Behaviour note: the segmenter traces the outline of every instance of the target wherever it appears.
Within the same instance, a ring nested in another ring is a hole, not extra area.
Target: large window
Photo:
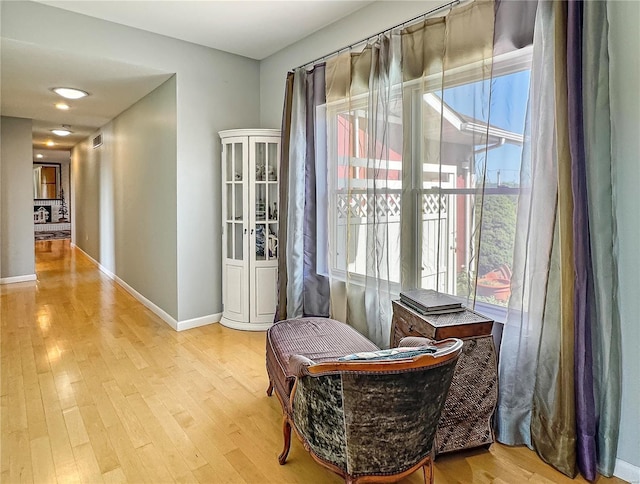
[[[496,305],[507,305],[512,264],[517,202],[523,176],[522,157],[529,83],[529,55],[520,53],[494,62],[491,81],[475,79],[463,72],[447,77],[442,89],[442,76],[433,83],[426,80],[399,88],[386,104],[386,124],[376,125],[366,107],[367,103],[356,100],[328,106],[327,115],[331,121],[328,134],[329,230],[330,257],[328,268],[334,278],[350,277],[354,281],[365,277],[368,258],[366,239],[374,228],[388,255],[388,279],[397,285],[428,288],[464,297],[476,295],[477,300]]]
[[[390,130],[384,142],[379,142],[374,146],[369,146],[369,118],[366,109],[358,107],[349,111],[336,111],[331,118],[334,122],[332,132],[329,136],[329,164],[330,217],[329,224],[331,237],[330,241],[333,245],[330,268],[332,274],[342,278],[348,273],[356,279],[366,273],[367,258],[366,239],[375,221],[379,228],[382,223],[389,246],[388,250],[392,258],[389,262],[389,279],[395,283],[400,283],[400,247],[401,235],[400,224],[402,181],[402,137],[401,124],[397,124],[397,130]]]

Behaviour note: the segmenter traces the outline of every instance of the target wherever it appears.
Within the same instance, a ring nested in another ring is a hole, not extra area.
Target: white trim
[[[0,278],[0,284],[4,285],[5,284],[9,284],[25,282],[33,281],[37,280],[36,274],[28,274],[30,275],[15,276],[3,278]]]
[[[34,223],[34,233],[40,232],[47,231],[56,231],[71,230],[71,222],[55,222],[53,223]]]
[[[247,129],[243,128],[241,129],[237,129],[223,130],[218,133],[221,139],[237,137],[262,136],[265,137],[270,137],[274,136],[279,138],[281,133],[279,129]]]
[[[177,323],[177,331],[181,331],[191,329],[202,326],[219,323],[222,317],[222,313],[216,313],[205,316],[181,321]]]
[[[265,331],[271,327],[273,323],[272,322],[264,323],[256,323],[240,322],[234,321],[224,317],[222,317],[219,322],[224,326],[232,329],[248,331]]]
[[[161,308],[149,300],[130,286],[123,280],[117,276],[113,277],[114,281],[155,314],[169,325],[175,330],[179,330],[179,323],[170,315]]]
[[[106,275],[106,276],[114,281],[141,303],[168,324],[174,329],[178,329],[178,322],[171,316],[158,306],[149,300],[133,288],[123,280],[96,260],[77,245],[73,247],[79,251],[98,267],[98,269]]]
[[[614,476],[634,484],[640,483],[640,467],[634,465],[630,463],[624,461],[620,459],[616,459],[616,463],[614,471]]]
[[[74,243],[70,245],[80,252],[96,265],[100,271],[119,285],[126,291],[170,326],[177,331],[181,331],[219,322],[222,313],[217,313],[201,317],[178,322],[178,321],[161,308],[149,300],[133,288],[123,280],[101,264]]]
[[[102,265],[78,246],[72,242],[70,246],[79,251],[98,267],[98,269],[115,282],[136,299],[170,326],[177,331],[181,331],[219,322],[223,313],[216,313],[201,317],[185,320],[179,322],[161,308],[145,297],[133,288],[118,276]]]

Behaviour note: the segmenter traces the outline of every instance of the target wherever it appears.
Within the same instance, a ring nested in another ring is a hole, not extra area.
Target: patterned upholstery
[[[312,318],[287,319],[276,323],[267,331],[266,356],[266,366],[269,379],[283,406],[285,412],[289,406],[289,398],[295,378],[295,373],[289,368],[289,360],[292,355],[302,355],[316,363],[335,360],[345,355],[353,353],[380,350],[377,346],[352,328],[344,323],[326,318]]]
[[[411,469],[430,455],[437,426],[451,381],[456,363],[454,359],[438,367],[429,367],[419,370],[403,370],[391,373],[343,372],[334,375],[304,376],[299,379],[294,396],[292,411],[295,428],[314,454],[339,468],[351,477],[396,475]]]
[[[288,455],[291,426],[317,461],[344,477],[349,484],[363,478],[390,479],[403,476],[422,466],[433,481],[431,458],[435,434],[462,345],[461,340],[447,340],[436,343],[436,353],[385,361],[338,361],[341,356],[352,353],[377,350],[376,346],[344,323],[322,318],[306,318],[275,323],[267,334],[267,366],[271,388],[275,388],[285,415],[284,429],[285,447],[279,459],[283,465]],[[425,340],[421,339],[405,346],[422,346]]]

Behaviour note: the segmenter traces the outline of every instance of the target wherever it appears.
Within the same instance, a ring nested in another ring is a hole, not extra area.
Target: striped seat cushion
[[[318,363],[326,361],[334,361],[348,354],[377,351],[378,347],[351,327],[338,321],[326,318],[310,317],[285,320],[276,323],[267,331],[266,356],[266,364],[269,377],[283,405],[287,406],[294,379],[293,374],[289,369],[289,358],[296,354],[304,356]]]

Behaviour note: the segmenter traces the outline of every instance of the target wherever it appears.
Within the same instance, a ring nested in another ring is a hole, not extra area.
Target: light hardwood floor
[[[280,466],[276,458],[282,446],[281,411],[276,397],[266,397],[267,378],[264,367],[265,333],[240,332],[213,325],[177,333],[99,271],[82,253],[69,247],[68,241],[37,242],[37,282],[1,286],[1,482],[6,483],[128,482],[279,483],[338,483],[342,480],[314,463],[295,438],[286,465]],[[478,450],[440,458],[436,460],[435,483],[543,483],[586,482],[580,479],[570,480],[544,464],[527,448],[511,448],[494,444],[489,451]],[[402,482],[415,484],[423,482],[419,471]],[[600,482],[623,482],[615,479]]]

